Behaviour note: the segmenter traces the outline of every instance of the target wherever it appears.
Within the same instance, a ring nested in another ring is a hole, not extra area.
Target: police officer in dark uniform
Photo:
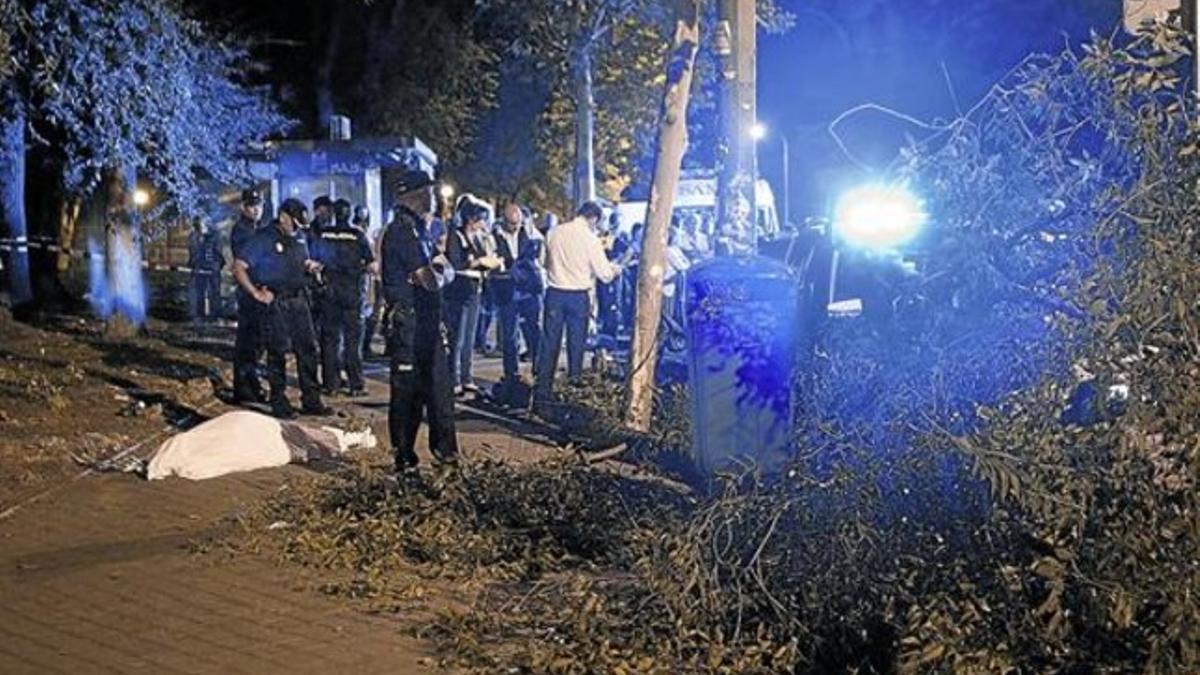
[[[302,235],[308,243],[310,255],[316,257],[320,255],[319,249],[320,243],[319,237],[322,231],[333,225],[333,202],[328,195],[322,195],[313,200],[313,216],[311,220],[304,228]],[[317,339],[318,348],[323,345],[322,330],[324,323],[321,317],[321,312],[325,305],[324,298],[326,292],[324,277],[320,274],[316,274],[310,277],[309,288],[311,305],[310,310]]]
[[[317,377],[316,344],[307,289],[309,275],[319,270],[319,264],[310,258],[306,244],[298,235],[298,229],[307,222],[306,208],[299,200],[289,199],[282,204],[276,221],[258,232],[243,246],[234,266],[234,273],[239,285],[259,306],[266,328],[268,376],[272,414],[284,419],[295,418],[295,413],[286,394],[286,355],[289,350],[295,354],[302,397],[302,413],[314,415],[327,415],[333,412],[322,404]]]
[[[314,214],[311,222],[306,226],[315,234],[319,234],[321,230],[332,225],[334,218],[334,203],[329,196],[323,195],[316,198],[313,202],[313,210]]]
[[[375,260],[365,232],[350,223],[352,204],[340,198],[334,204],[334,223],[314,236],[319,243],[313,257],[322,265],[325,284],[322,297],[321,318],[322,378],[324,394],[331,394],[342,388],[341,373],[344,364],[351,397],[365,394],[361,349],[363,328],[362,308],[364,291],[363,285],[367,267]]]
[[[423,417],[429,425],[429,446],[436,459],[444,463],[455,462],[458,452],[454,421],[453,386],[450,379],[446,330],[442,316],[442,289],[453,277],[453,268],[436,251],[426,227],[426,216],[434,207],[434,180],[424,172],[413,170],[405,172],[396,185],[396,208],[394,217],[384,233],[381,245],[382,275],[385,295],[392,312],[389,339],[391,372],[390,381],[389,430],[398,473],[415,469],[418,461],[414,448],[418,430]]]
[[[264,329],[260,305],[238,285],[237,291],[237,328],[235,342],[233,376],[235,402],[265,402],[258,371],[264,347]],[[257,190],[247,189],[242,192],[240,213],[230,233],[230,247],[233,259],[242,258],[244,246],[258,230],[263,213],[263,197]]]

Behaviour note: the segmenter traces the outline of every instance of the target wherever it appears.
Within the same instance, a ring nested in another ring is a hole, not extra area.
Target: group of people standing
[[[569,376],[581,376],[595,284],[619,280],[626,260],[612,261],[600,236],[603,211],[595,202],[581,205],[575,218],[556,227],[551,216],[538,228],[528,210],[514,202],[504,204],[499,222],[492,224],[490,206],[469,195],[459,199],[449,222],[438,220],[433,178],[421,171],[408,171],[394,184],[395,205],[389,222],[374,242],[367,236],[366,213],[343,200],[316,199],[311,220],[306,205],[295,199],[284,199],[274,220],[262,226],[263,197],[253,189],[243,192],[240,215],[229,237],[238,289],[238,322],[234,361],[234,397],[240,402],[268,402],[274,415],[287,418],[297,415],[286,394],[286,356],[295,355],[303,414],[329,415],[321,397],[340,391],[359,396],[364,390],[362,363],[377,324],[384,329],[390,366],[389,428],[398,471],[416,467],[415,439],[421,421],[428,422],[431,452],[441,462],[452,462],[457,455],[454,421],[454,397],[478,390],[472,376],[476,335],[485,293],[497,319],[505,386],[518,384],[522,345],[532,361],[535,399],[549,399],[565,335]],[[257,373],[265,351],[269,391],[264,396]]]
[[[349,201],[319,197],[313,204],[314,217],[310,220],[306,206],[297,199],[285,199],[274,222],[260,227],[263,211],[262,196],[255,190],[243,192],[240,214],[230,234],[230,247],[234,260],[233,274],[238,285],[238,318],[234,358],[234,398],[239,402],[269,402],[274,415],[287,419],[296,416],[286,394],[285,362],[288,351],[295,354],[302,397],[302,413],[322,415],[330,412],[320,397],[342,392],[354,397],[365,394],[362,357],[364,319],[362,312],[367,281],[374,272],[376,255],[366,236],[367,213],[362,209],[355,211]],[[265,351],[270,395],[264,396],[258,375],[260,360]]]

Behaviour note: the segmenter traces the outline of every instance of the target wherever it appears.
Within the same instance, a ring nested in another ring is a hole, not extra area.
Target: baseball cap
[[[279,208],[279,212],[288,214],[298,224],[302,226],[307,225],[309,221],[307,211],[307,207],[300,200],[293,198],[289,198],[284,201]]]

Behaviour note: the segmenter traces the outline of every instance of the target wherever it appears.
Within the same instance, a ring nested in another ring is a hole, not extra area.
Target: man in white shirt
[[[590,309],[590,295],[597,281],[608,283],[619,277],[623,266],[609,261],[595,229],[603,216],[602,208],[594,202],[586,202],[579,208],[576,218],[551,229],[546,236],[545,254],[548,290],[545,299],[545,312],[538,367],[536,372],[537,382],[536,399],[544,401],[550,398],[554,376],[562,346],[564,329],[567,337],[568,377],[575,380],[581,376]]]

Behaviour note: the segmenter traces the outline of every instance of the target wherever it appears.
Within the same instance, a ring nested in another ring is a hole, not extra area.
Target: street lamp
[[[789,148],[786,134],[782,133],[779,136],[782,148],[782,169],[783,211],[782,216],[783,226],[787,228],[790,224],[790,185]],[[767,127],[762,122],[757,122],[749,128],[750,137],[756,142],[764,139],[768,133]]]
[[[453,198],[455,194],[455,190],[453,186],[447,183],[445,183],[440,186],[439,192],[442,198],[448,202]]]
[[[150,195],[148,191],[141,188],[136,188],[133,194],[133,204],[139,208],[147,206],[150,202]]]

